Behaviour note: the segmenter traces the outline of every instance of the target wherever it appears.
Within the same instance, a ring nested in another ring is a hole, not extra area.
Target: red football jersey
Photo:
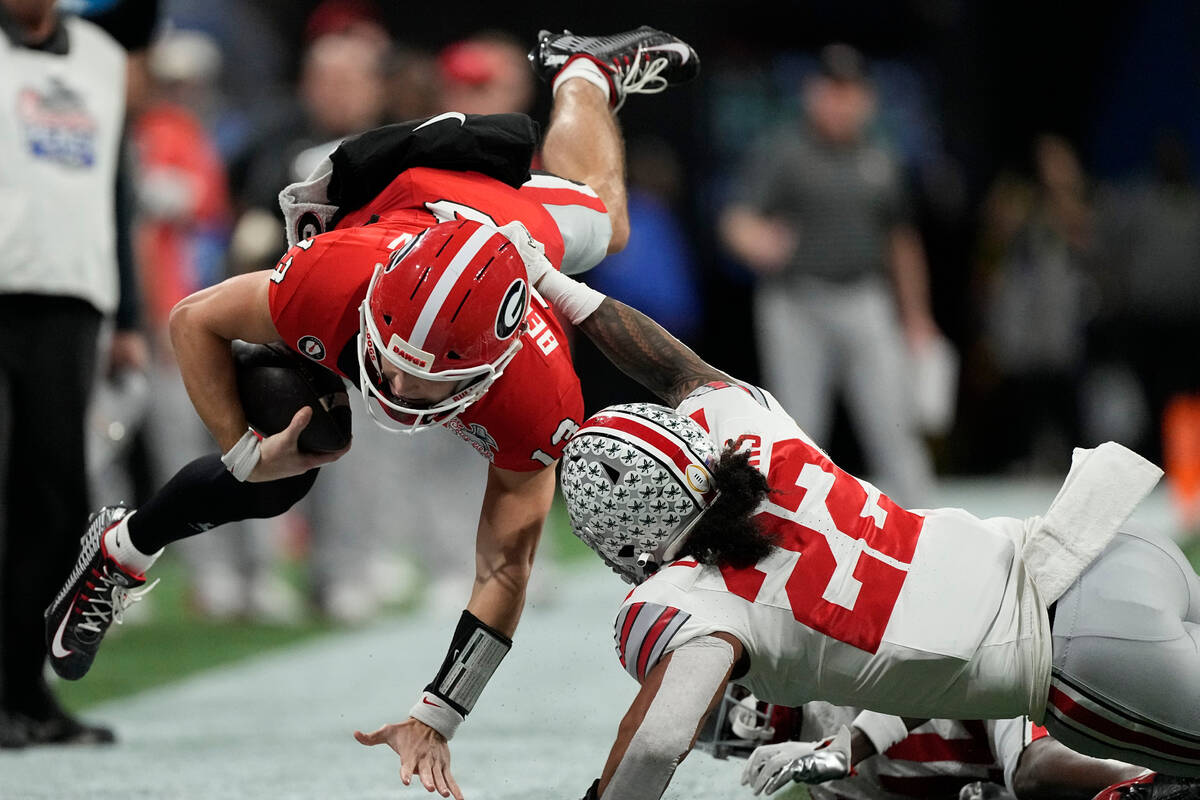
[[[536,188],[517,190],[479,174],[419,168],[404,171],[371,204],[343,218],[334,230],[300,242],[286,253],[271,276],[270,311],[277,329],[288,346],[358,384],[357,344],[359,308],[377,263],[386,263],[391,253],[427,227],[457,215],[489,220],[498,226],[519,218],[545,246],[551,263],[560,268],[564,252],[564,237],[570,237],[543,206]],[[536,294],[527,315],[521,350],[486,394],[457,417],[443,423],[499,468],[530,471],[554,463],[583,417],[583,403],[579,382],[572,366],[568,342],[558,321]],[[583,186],[577,196],[592,218],[604,215],[603,204],[593,208],[594,195]]]

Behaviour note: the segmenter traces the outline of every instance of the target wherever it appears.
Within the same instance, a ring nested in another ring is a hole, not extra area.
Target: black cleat
[[[51,666],[60,677],[71,680],[78,680],[89,670],[101,642],[112,622],[121,623],[124,611],[143,596],[154,584],[140,591],[132,591],[145,584],[145,576],[130,573],[108,555],[103,542],[104,534],[130,512],[124,506],[106,506],[91,517],[87,531],[81,539],[81,552],[70,577],[44,615],[47,647]]]
[[[114,731],[108,727],[86,723],[64,713],[57,713],[45,719],[20,717],[25,730],[26,746],[55,745],[105,745],[114,743],[116,739]]]
[[[628,94],[652,94],[661,92],[669,87],[690,81],[698,75],[700,67],[699,57],[689,45],[672,35],[644,25],[634,30],[605,36],[579,36],[567,31],[556,34],[544,30],[539,32],[537,43],[528,56],[535,72],[547,83],[573,58],[585,56],[600,66],[610,83],[610,99],[613,109],[619,109]]]

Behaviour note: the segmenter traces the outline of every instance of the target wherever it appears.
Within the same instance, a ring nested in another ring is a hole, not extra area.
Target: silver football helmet
[[[663,406],[645,403],[613,405],[591,416],[571,438],[564,452],[561,486],[574,533],[629,583],[639,583],[680,555],[687,534],[716,494],[709,468],[718,456],[718,449],[698,423]]]
[[[736,758],[747,758],[759,746],[786,740],[793,731],[791,709],[760,701],[744,687],[731,682],[727,684],[722,700],[709,716],[697,737],[696,748],[708,753],[717,759]]]

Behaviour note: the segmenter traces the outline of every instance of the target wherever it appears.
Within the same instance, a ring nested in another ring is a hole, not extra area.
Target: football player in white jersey
[[[906,719],[814,700],[797,709],[766,704],[733,684],[697,739],[696,747],[718,758],[746,758],[741,780],[755,794],[771,794],[801,776],[813,800],[904,800],[912,798],[958,798],[968,800],[1088,800],[1112,784],[1143,777],[1147,769],[1113,760],[1097,759],[1074,752],[1049,736],[1045,728],[1024,717],[999,720]]]
[[[1200,777],[1200,580],[1176,545],[1165,538],[1117,531],[1162,475],[1160,469],[1115,443],[1078,451],[1064,487],[1043,517],[980,519],[961,509],[910,510],[899,507],[877,488],[839,469],[767,393],[738,382],[707,364],[647,317],[533,260],[530,282],[616,364],[672,406],[637,404],[610,407],[590,418],[570,440],[560,481],[575,532],[624,578],[635,584],[615,622],[621,664],[642,684],[589,798],[658,798],[731,677],[763,700],[792,706],[817,698],[899,716],[997,719],[1027,715],[1072,749],[1101,758],[1115,758],[1175,776]]]

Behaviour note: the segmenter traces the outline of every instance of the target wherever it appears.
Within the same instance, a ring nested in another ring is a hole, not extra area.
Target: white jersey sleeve
[[[563,240],[564,248],[561,270],[564,274],[575,275],[591,269],[606,256],[612,233],[612,225],[605,206],[593,189],[587,185],[542,172],[534,172],[529,181],[522,185],[521,191],[539,201],[556,223]]]

